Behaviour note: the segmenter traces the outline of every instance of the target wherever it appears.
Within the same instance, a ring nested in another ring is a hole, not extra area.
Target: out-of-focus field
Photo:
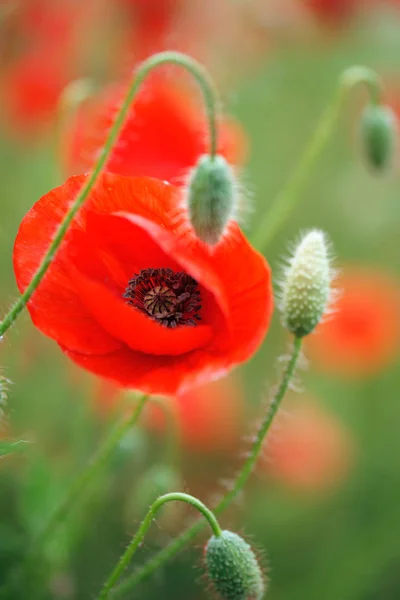
[[[354,301],[335,333],[336,360],[322,350],[330,337],[306,344],[307,368],[298,372],[296,388],[287,399],[261,463],[239,503],[219,518],[223,527],[244,533],[265,555],[271,582],[266,597],[272,600],[396,600],[400,594],[400,439],[399,302],[400,276],[400,195],[399,156],[390,172],[379,175],[367,169],[358,145],[358,118],[367,96],[361,87],[350,94],[333,137],[317,164],[303,197],[265,253],[275,276],[279,280],[282,259],[300,231],[316,227],[325,230],[334,246],[335,260],[350,290],[355,285]],[[249,155],[242,177],[253,203],[243,227],[249,235],[293,170],[327,104],[331,101],[343,69],[356,63],[372,67],[382,76],[389,104],[400,111],[400,9],[382,4],[336,26],[319,25],[296,14],[290,16],[254,3],[251,22],[231,16],[247,3],[232,0],[218,31],[209,33],[211,47],[203,55],[222,91],[225,109],[241,123],[248,137]],[[7,435],[30,440],[29,450],[0,460],[0,583],[24,555],[26,546],[112,424],[115,415],[112,390],[68,362],[52,341],[39,334],[25,313],[0,343],[1,371],[9,381],[6,407]],[[158,491],[154,469],[164,467],[168,438],[150,409],[137,428],[126,437],[108,467],[46,549],[51,584],[42,597],[87,600],[97,593]],[[245,456],[259,417],[279,372],[278,358],[287,352],[288,339],[276,310],[271,328],[258,355],[223,382],[195,397],[170,402],[178,409],[181,438],[172,489],[180,488],[211,504]],[[22,217],[38,198],[64,179],[57,149],[60,145],[52,125],[28,135],[26,125],[14,124],[4,107],[0,143],[0,305],[2,315],[17,296],[12,265],[13,242]],[[201,581],[201,536],[197,544],[171,561],[130,596],[144,600],[163,598],[199,600],[208,596]],[[191,512],[179,506],[164,513],[153,526],[135,560],[137,564],[170,541],[190,519]],[[104,48],[94,20],[86,24],[97,45],[100,63]],[[244,28],[236,43],[228,30]],[[23,589],[13,599],[28,600]],[[130,53],[122,61],[129,66]]]

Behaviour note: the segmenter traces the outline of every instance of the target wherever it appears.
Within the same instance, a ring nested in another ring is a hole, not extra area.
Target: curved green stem
[[[332,135],[343,105],[349,91],[358,84],[364,84],[367,89],[371,104],[380,104],[382,94],[380,81],[376,73],[369,68],[356,66],[346,69],[341,76],[338,87],[331,103],[322,115],[321,119],[304,152],[282,191],[280,191],[265,214],[261,219],[252,237],[252,244],[261,251],[269,244],[280,228],[290,215],[297,203],[309,180],[311,173]]]
[[[25,563],[11,577],[9,583],[0,589],[0,597],[4,597],[4,593],[8,590],[21,575],[21,571],[29,573],[33,564],[36,562],[37,556],[41,554],[45,545],[71,510],[76,507],[76,502],[92,480],[101,472],[119,443],[127,432],[135,425],[143,409],[148,396],[144,394],[138,401],[137,405],[128,418],[125,415],[119,424],[114,428],[97,451],[93,456],[83,471],[72,484],[62,501],[50,516],[43,528],[32,544],[32,550],[28,553]]]
[[[218,514],[228,507],[243,488],[252,472],[261,452],[267,434],[292,379],[300,353],[302,342],[302,338],[295,338],[291,354],[285,368],[280,382],[258,431],[257,436],[250,453],[231,490],[226,494],[212,512]],[[187,529],[178,537],[118,586],[114,592],[115,597],[121,597],[147,578],[191,541],[195,538],[205,525],[204,521],[200,520],[192,526]]]
[[[104,585],[100,594],[99,600],[106,600],[130,562],[137,549],[142,542],[146,533],[151,525],[157,511],[166,503],[172,501],[181,501],[193,505],[206,518],[215,536],[219,537],[222,533],[217,520],[212,511],[205,506],[200,500],[188,494],[178,493],[169,493],[157,498],[150,508],[147,514],[128,547]]]
[[[210,156],[215,156],[217,149],[217,95],[206,70],[195,60],[179,52],[161,52],[144,61],[135,73],[133,79],[105,143],[102,149],[98,160],[83,186],[60,225],[37,271],[24,292],[12,307],[0,324],[0,336],[4,335],[25,307],[48,269],[73,219],[88,197],[95,183],[106,164],[117,138],[123,127],[129,112],[130,107],[137,92],[143,81],[154,68],[167,63],[182,66],[195,78],[202,90],[208,117],[210,138]]]

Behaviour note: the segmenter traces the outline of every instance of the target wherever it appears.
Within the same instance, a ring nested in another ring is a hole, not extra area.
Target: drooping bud
[[[312,332],[320,321],[328,306],[331,288],[332,272],[330,265],[328,246],[323,231],[313,230],[305,235],[297,246],[293,255],[289,260],[289,264],[285,271],[282,286],[282,300],[281,305],[284,326],[297,337],[302,337]]]
[[[241,536],[226,530],[219,536],[211,536],[205,548],[205,562],[207,573],[215,592],[221,600],[259,600],[263,597],[265,590],[265,580],[262,570],[250,545]]]
[[[396,138],[396,118],[391,108],[387,106],[375,105],[370,104],[366,107],[363,113],[361,121],[361,139],[365,156],[368,164],[377,171],[381,171],[390,166],[394,154]]]
[[[228,221],[235,216],[238,202],[238,186],[233,170],[224,157],[220,155],[213,156],[202,155],[195,166],[190,172],[187,184],[185,201],[187,205],[190,221],[197,236],[206,243],[212,246],[217,244],[225,232]]]

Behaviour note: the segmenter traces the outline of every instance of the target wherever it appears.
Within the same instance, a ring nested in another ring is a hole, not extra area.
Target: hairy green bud
[[[332,272],[330,265],[328,246],[323,232],[316,230],[312,230],[303,237],[294,252],[285,271],[282,287],[282,301],[281,305],[284,326],[297,337],[302,337],[312,332],[320,321],[328,306],[331,288]]]
[[[211,536],[205,548],[205,561],[207,573],[215,592],[221,600],[261,600],[265,591],[265,581],[262,570],[253,551],[248,543],[241,536],[226,530],[219,536]]]
[[[396,138],[396,118],[391,108],[386,106],[374,105],[368,105],[364,110],[361,121],[361,138],[364,151],[368,164],[376,170],[381,171],[390,166],[394,154]]]
[[[190,221],[197,236],[204,242],[212,246],[217,244],[225,232],[228,222],[235,215],[237,202],[237,184],[233,170],[224,157],[217,155],[213,157],[206,155],[202,155],[189,175],[186,193],[186,200]]]

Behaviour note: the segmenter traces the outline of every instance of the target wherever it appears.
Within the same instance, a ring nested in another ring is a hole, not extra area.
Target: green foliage
[[[26,450],[26,445],[27,447],[28,442],[24,440],[12,441],[7,441],[2,440],[0,443],[0,458],[8,455],[20,452]]]

